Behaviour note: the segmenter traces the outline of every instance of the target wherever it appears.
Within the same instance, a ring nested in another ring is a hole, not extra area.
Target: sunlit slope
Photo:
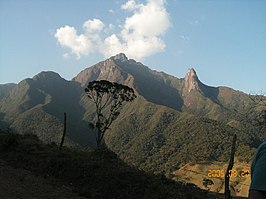
[[[224,193],[224,175],[226,171],[228,165],[224,162],[202,162],[204,163],[192,164],[187,164],[182,167],[178,170],[174,171],[172,178],[176,180],[195,184],[199,187],[203,189],[208,189],[213,192]],[[232,170],[230,180],[231,188],[231,192],[233,196],[240,196],[247,197],[249,189],[251,179],[250,174],[245,175],[244,172],[249,171],[250,173],[250,164],[243,163],[236,161]],[[206,187],[202,184],[204,179],[212,180],[214,184],[210,186]]]

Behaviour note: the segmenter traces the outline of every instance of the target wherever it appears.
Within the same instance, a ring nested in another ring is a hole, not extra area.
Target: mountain
[[[248,94],[225,87],[211,87],[204,84],[200,81],[194,69],[190,68],[185,78],[180,79],[162,72],[159,72],[152,70],[140,63],[128,58],[123,54],[119,54],[99,63],[80,72],[73,80],[80,83],[83,87],[87,85],[88,82],[98,79],[105,79],[128,85],[132,87],[143,97],[148,101],[156,104],[163,105],[181,112],[187,112],[212,119],[229,123],[233,120],[239,120],[240,116],[238,113],[242,113],[250,107],[254,106],[254,102],[250,99]]]
[[[88,133],[87,128],[87,124],[82,118],[85,111],[83,107],[78,103],[83,93],[83,90],[77,82],[71,81],[67,81],[61,77],[56,73],[48,71],[49,72],[42,72],[32,78],[29,78],[22,81],[17,85],[1,100],[0,109],[2,117],[2,122],[10,124],[11,131],[19,132],[23,134],[32,133],[37,135],[44,141],[49,143],[53,141],[57,142],[60,140],[63,129],[63,113],[67,112],[68,121],[72,121],[72,125],[68,126],[68,142],[72,144],[77,143],[82,145],[93,144],[91,134]],[[78,135],[76,134],[77,128],[79,133]]]
[[[110,81],[115,81],[119,83],[125,84],[132,87],[142,96],[147,100],[153,103],[167,106],[173,108],[177,110],[181,110],[182,104],[182,100],[180,95],[178,92],[171,84],[175,84],[179,85],[181,82],[180,80],[171,76],[161,72],[153,71],[140,63],[135,61],[131,59],[128,60],[124,54],[119,54],[84,70],[77,75],[73,80],[79,82],[83,87],[90,81],[98,79],[106,79]]]
[[[63,130],[63,112],[67,113],[67,145],[93,146],[95,143],[94,136],[87,126],[88,122],[95,118],[94,107],[85,94],[84,90],[89,81],[105,79],[127,85],[134,88],[138,97],[131,103],[126,105],[117,119],[112,125],[106,136],[106,144],[124,160],[145,170],[168,175],[175,169],[187,162],[194,162],[208,160],[228,161],[231,139],[232,135],[236,133],[238,137],[238,146],[237,157],[243,161],[250,161],[256,147],[265,135],[265,131],[254,127],[248,122],[248,118],[259,113],[264,107],[250,98],[248,94],[225,87],[213,87],[203,84],[199,79],[194,69],[190,69],[184,78],[179,78],[160,72],[151,69],[139,62],[128,58],[123,54],[119,54],[83,70],[70,81],[64,79],[54,72],[42,72],[32,78],[26,79],[15,85],[7,91],[0,92],[5,93],[0,101],[1,126],[9,126],[11,130],[22,134],[31,133],[35,134],[47,143],[54,142],[59,143]],[[252,110],[252,114],[245,116]]]

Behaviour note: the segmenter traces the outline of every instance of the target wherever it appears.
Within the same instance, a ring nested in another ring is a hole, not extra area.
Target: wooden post
[[[61,140],[60,146],[59,147],[61,151],[63,145],[66,133],[66,112],[64,112],[64,123],[63,134]]]
[[[236,140],[237,138],[236,133],[233,138],[231,151],[231,155],[229,163],[227,169],[225,176],[225,190],[224,195],[225,193],[225,199],[230,199],[232,198],[230,193],[229,180],[230,178],[229,173],[232,169],[234,164],[234,158],[236,147]]]

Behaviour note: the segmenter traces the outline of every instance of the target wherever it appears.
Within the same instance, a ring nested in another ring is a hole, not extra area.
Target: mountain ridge
[[[248,95],[240,91],[232,90],[231,88],[222,86],[216,87],[208,86],[200,81],[194,69],[189,69],[187,75],[183,78],[178,78],[165,73],[149,69],[148,67],[134,60],[127,58],[125,54],[121,53],[119,55],[113,56],[106,60],[98,63],[90,67],[85,69],[71,80],[78,81],[83,87],[90,81],[98,79],[107,79],[111,81],[114,81],[125,84],[132,87],[141,95],[150,102],[162,105],[164,105],[179,111],[188,111],[194,114],[214,119],[222,119],[221,117],[217,117],[217,115],[221,115],[221,112],[228,112],[225,114],[230,115],[234,114],[227,106],[228,104],[224,96],[233,92],[236,95],[242,96],[236,101],[243,106],[246,102],[250,107],[253,102],[249,99]],[[201,110],[206,109],[206,105],[199,108],[195,105],[200,98],[202,104],[207,104],[207,106],[216,107],[214,110],[209,110],[201,111]],[[107,69],[112,69],[111,74]],[[236,110],[241,112],[243,110]],[[126,71],[126,74],[122,73]],[[235,117],[231,119],[236,119]]]

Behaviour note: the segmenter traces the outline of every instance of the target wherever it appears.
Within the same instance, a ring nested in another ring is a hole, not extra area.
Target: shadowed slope
[[[87,123],[83,119],[83,117],[85,110],[79,102],[84,92],[82,87],[77,82],[67,81],[62,78],[56,73],[47,71],[49,72],[42,72],[32,78],[25,79],[12,89],[10,93],[3,98],[0,102],[0,110],[4,115],[2,120],[8,122],[13,131],[24,133],[33,133],[39,136],[43,141],[52,142],[59,142],[62,133],[63,123],[63,112],[67,113],[68,124],[67,135],[72,144],[88,145],[93,143],[92,135],[88,133]]]
[[[88,198],[102,199],[125,198],[137,199],[142,198],[150,198],[157,199],[161,198],[168,199],[180,199],[189,198],[193,199],[208,198],[205,192],[191,185],[186,185],[169,180],[162,176],[156,176],[142,172],[125,164],[112,152],[105,149],[85,152],[79,151],[72,151],[65,148],[63,152],[59,152],[57,148],[53,145],[43,145],[36,137],[30,136],[22,136],[0,133],[0,148],[1,152],[0,157],[14,167],[27,169],[37,175],[44,176],[51,176],[59,180],[64,184],[68,184],[77,193]]]

